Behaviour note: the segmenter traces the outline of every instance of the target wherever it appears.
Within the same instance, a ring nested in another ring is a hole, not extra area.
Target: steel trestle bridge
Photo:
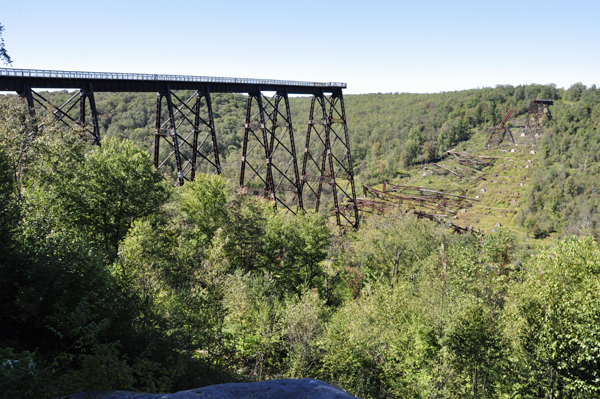
[[[358,215],[350,143],[342,90],[347,86],[343,83],[175,75],[66,71],[0,68],[0,91],[14,91],[27,101],[30,109],[43,108],[68,126],[79,125],[87,130],[93,144],[100,145],[101,140],[94,92],[157,92],[154,144],[154,167],[163,169],[174,163],[177,186],[193,180],[202,163],[209,166],[217,175],[221,173],[216,131],[213,117],[211,93],[247,93],[247,102],[239,181],[240,187],[249,193],[272,199],[275,206],[281,206],[294,213],[307,209],[329,212],[335,216],[339,226],[358,228]],[[307,123],[302,160],[298,160],[288,94],[312,95],[309,119]],[[33,89],[68,89],[75,90],[70,99],[60,105],[53,104]],[[266,96],[263,92],[275,92],[273,96]]]

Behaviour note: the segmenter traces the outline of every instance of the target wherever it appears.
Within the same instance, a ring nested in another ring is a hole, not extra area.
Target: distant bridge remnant
[[[221,172],[210,93],[248,93],[240,169],[240,187],[252,194],[272,199],[275,206],[280,206],[294,213],[306,209],[312,209],[333,214],[340,226],[358,227],[358,217],[352,160],[342,89],[347,88],[345,83],[171,75],[62,71],[0,68],[0,91],[14,91],[27,101],[30,108],[41,107],[69,126],[76,124],[86,129],[93,144],[100,145],[101,141],[94,92],[156,92],[157,98],[154,143],[154,164],[157,169],[174,168],[177,186],[194,179],[200,163],[208,164],[215,174]],[[300,173],[288,94],[313,95]],[[77,90],[68,101],[61,105],[52,104],[33,89],[72,89]],[[182,96],[181,90],[192,91],[191,95]],[[275,92],[273,97],[264,96],[263,92]],[[326,190],[322,189],[324,184],[330,187]]]
[[[543,128],[542,122],[545,110],[549,117],[551,117],[549,106],[554,104],[552,99],[543,99],[539,100],[531,100],[526,122],[525,129],[526,132],[533,132],[541,135]],[[533,129],[531,124],[532,118],[534,122]]]
[[[505,116],[497,127],[492,127],[490,135],[486,144],[486,148],[489,148],[490,143],[496,138],[497,142],[496,144],[499,145],[502,143],[507,133],[508,133],[513,144],[515,144],[514,138],[507,124],[510,118],[514,112],[514,109],[511,109]]]

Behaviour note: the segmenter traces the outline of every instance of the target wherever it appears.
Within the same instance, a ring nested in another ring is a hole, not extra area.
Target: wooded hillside
[[[503,86],[440,94],[376,94],[345,97],[358,185],[424,179],[422,166],[440,159],[446,150],[456,148],[473,154],[483,151],[489,131],[511,108],[517,111],[511,127],[519,135],[531,98],[554,98],[531,165],[526,172],[523,200],[514,211],[514,221],[533,238],[563,235],[563,239],[538,252],[508,229],[458,235],[444,226],[397,211],[368,217],[359,231],[340,236],[324,217],[310,212],[295,217],[273,207],[268,201],[237,193],[236,187],[245,97],[214,95],[213,102],[225,176],[200,174],[194,182],[175,188],[153,169],[150,159],[156,97],[152,95],[98,94],[96,100],[102,119],[103,146],[94,148],[81,140],[81,131],[64,129],[41,112],[33,115],[17,97],[1,98],[0,107],[0,397],[56,397],[78,391],[118,389],[165,392],[228,381],[252,381],[284,377],[319,378],[363,398],[436,398],[459,397],[520,398],[597,397],[600,386],[600,246],[597,241],[598,206],[600,94],[597,89],[575,85],[567,90],[533,84],[522,87]],[[298,97],[291,100],[296,130],[302,137],[310,100]],[[488,150],[502,155],[491,168],[509,168],[507,146]],[[56,104],[69,93],[46,93]]]

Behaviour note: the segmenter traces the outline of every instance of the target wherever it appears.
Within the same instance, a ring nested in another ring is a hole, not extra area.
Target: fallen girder
[[[466,206],[471,206],[470,199],[465,196],[463,190],[460,190],[460,194],[445,192],[422,187],[405,186],[397,185],[392,186],[388,191],[384,184],[384,191],[375,189],[365,185],[363,187],[364,197],[370,196],[376,199],[385,201],[396,204],[402,204],[406,202],[410,204],[417,204],[424,207],[431,207],[435,209],[453,208],[462,208]],[[400,192],[411,193],[414,195],[401,195]],[[453,213],[452,209],[448,210]]]
[[[361,197],[356,198],[356,204],[348,203],[339,208],[342,213],[353,212],[356,208],[362,213],[385,215],[386,211],[394,209],[401,209],[398,204],[391,203],[387,201]],[[427,219],[446,226],[450,228],[459,234],[464,234],[474,230],[471,228],[464,228],[446,220],[447,215],[441,214],[434,214],[425,212],[421,210],[409,209],[407,210],[401,210],[406,214],[412,214],[421,219]]]

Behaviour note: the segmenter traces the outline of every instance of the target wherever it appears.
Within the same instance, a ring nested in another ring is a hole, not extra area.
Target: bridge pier
[[[35,105],[32,94],[32,90],[29,86],[29,82],[25,81],[22,89],[17,91],[17,93],[21,98],[26,100],[28,104],[30,111],[33,111]]]
[[[82,89],[80,92],[80,97],[79,101],[80,105],[79,124],[85,128],[86,122],[86,99],[88,100],[91,114],[92,124],[92,128],[93,144],[100,146],[100,142],[101,138],[95,101],[91,82],[88,89]]]
[[[541,134],[543,129],[543,125],[542,121],[546,110],[549,119],[551,118],[551,114],[549,106],[554,104],[552,99],[543,99],[541,100],[531,100],[530,105],[526,119],[525,131],[530,132],[532,131],[537,134]],[[531,122],[532,118],[534,122],[534,127],[532,130]]]
[[[305,144],[301,179],[302,183],[301,191],[304,205],[306,209],[312,208],[317,212],[322,211],[323,183],[328,184],[329,188],[326,193],[332,197],[333,208],[323,209],[329,213],[335,215],[337,224],[344,228],[348,226],[358,228],[358,209],[356,205],[356,195],[353,169],[343,96],[341,92],[334,92],[329,98],[322,93],[313,95]],[[345,202],[346,206],[341,207]]]
[[[275,207],[279,205],[295,214],[302,206],[302,202],[300,182],[291,115],[287,92],[279,91],[271,98],[266,97],[260,92],[249,93],[246,112],[240,174],[240,186],[253,194],[273,199]]]
[[[199,157],[214,168],[215,173],[220,174],[221,170],[209,89],[195,91],[187,100],[183,100],[168,88],[157,93],[156,119],[155,124],[154,165],[157,169],[169,168],[174,160],[177,177],[177,185],[182,186],[186,180],[191,181],[195,179]],[[168,154],[161,153],[161,141],[166,142],[169,150]],[[166,112],[163,112],[163,99],[166,103]],[[202,131],[207,133],[204,137],[200,137]],[[173,97],[177,101],[174,105]]]
[[[100,132],[94,94],[91,83],[89,83],[88,88],[84,88],[77,91],[64,103],[60,106],[57,106],[30,88],[29,83],[25,82],[23,89],[17,92],[21,98],[26,99],[31,112],[35,112],[35,103],[37,103],[46,110],[54,115],[56,119],[71,128],[76,124],[82,127],[92,138],[92,144],[100,146],[101,141]],[[91,131],[86,129],[86,98],[88,100],[91,116]],[[72,111],[75,110],[77,105],[79,105],[79,114],[75,115]]]

